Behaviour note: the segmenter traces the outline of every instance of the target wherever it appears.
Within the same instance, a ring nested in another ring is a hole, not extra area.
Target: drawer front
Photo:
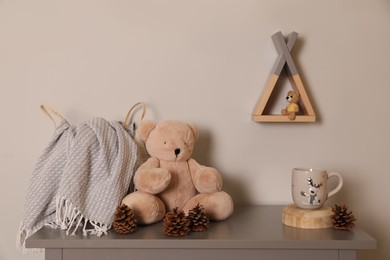
[[[200,260],[198,259],[207,260],[263,260],[300,260],[304,259],[327,260],[339,260],[339,250],[273,250],[240,249],[234,250],[236,249],[63,249],[63,260],[149,260],[153,259],[164,260]]]

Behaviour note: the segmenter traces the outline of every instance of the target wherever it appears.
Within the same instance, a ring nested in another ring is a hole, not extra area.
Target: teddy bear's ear
[[[153,121],[149,120],[143,120],[139,126],[139,127],[137,130],[136,134],[139,139],[145,142],[147,139],[151,131],[156,127],[157,123]]]
[[[198,129],[195,124],[190,123],[190,124],[187,125],[190,127],[190,128],[194,136],[194,141],[196,142],[198,140],[199,134]]]

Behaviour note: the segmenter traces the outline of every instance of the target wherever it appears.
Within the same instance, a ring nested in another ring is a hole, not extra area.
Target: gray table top
[[[108,234],[100,237],[92,236],[83,236],[80,231],[74,236],[67,236],[64,231],[44,227],[26,240],[26,248],[172,248],[215,248],[254,249],[377,249],[377,241],[367,233],[357,227],[349,231],[340,231],[332,228],[320,229],[303,229],[290,227],[283,224],[281,220],[283,206],[240,206],[235,208],[234,214],[228,219],[224,221],[211,223],[207,231],[199,233],[194,232],[184,237],[174,238],[164,235],[162,222],[147,226],[139,226],[134,233],[127,235],[121,235],[110,229]]]

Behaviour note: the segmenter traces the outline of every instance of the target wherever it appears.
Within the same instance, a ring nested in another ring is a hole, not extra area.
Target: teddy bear
[[[295,120],[296,116],[296,114],[299,110],[298,102],[299,98],[299,93],[296,91],[289,91],[287,95],[286,100],[289,102],[288,106],[284,109],[282,109],[281,114],[284,115],[288,115],[289,119],[291,120]]]
[[[133,210],[139,224],[147,225],[160,221],[164,216],[167,211],[171,211],[175,208],[182,210],[186,213],[198,204],[203,205],[206,213],[210,220],[219,221],[228,218],[233,212],[233,201],[230,195],[222,190],[222,178],[218,171],[214,168],[201,165],[191,157],[195,143],[198,138],[198,128],[193,124],[189,124],[179,121],[168,121],[156,122],[149,120],[143,120],[136,132],[137,138],[144,142],[147,151],[151,157],[138,168],[134,175],[134,179],[135,191],[127,195],[121,202]]]

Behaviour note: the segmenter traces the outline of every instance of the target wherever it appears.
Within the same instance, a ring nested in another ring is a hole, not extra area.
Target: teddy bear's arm
[[[152,194],[157,194],[163,191],[167,188],[169,184],[171,179],[171,175],[169,171],[165,169],[159,167],[159,161],[157,158],[151,157],[136,170],[134,177],[134,182],[136,190],[143,191]]]
[[[220,174],[215,168],[203,166],[198,163],[193,159],[189,159],[188,162],[191,175],[194,185],[198,192],[203,193],[213,193],[221,190],[223,182]]]

